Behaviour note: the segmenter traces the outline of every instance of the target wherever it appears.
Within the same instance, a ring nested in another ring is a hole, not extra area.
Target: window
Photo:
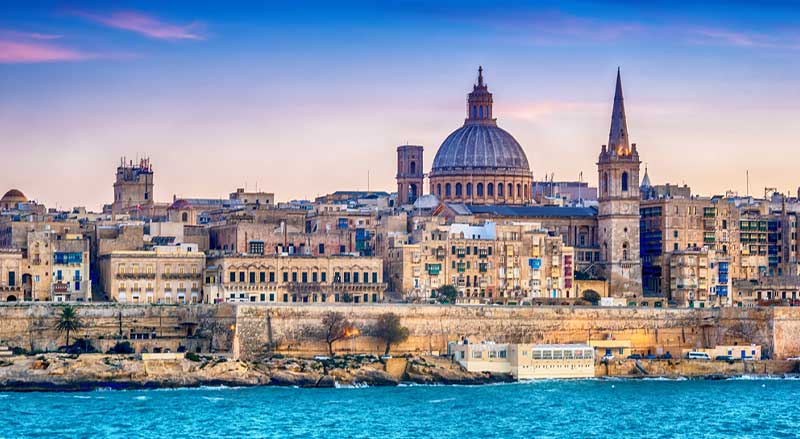
[[[372,283],[378,283],[378,274],[377,272],[373,272],[372,275]]]
[[[324,255],[325,253],[325,247],[323,243],[320,243],[318,247],[318,252],[320,255]]]
[[[410,174],[414,175],[415,173],[416,175],[416,165],[415,161],[411,161],[410,164]]]
[[[245,272],[243,271],[239,273],[239,282],[244,283],[245,281]]]
[[[188,222],[188,214],[187,212],[183,212],[181,216],[182,222]]]
[[[520,184],[517,184],[517,197],[522,197],[522,193],[521,186]]]
[[[260,272],[259,275],[259,281],[260,283],[264,283],[266,279],[266,273],[264,272]]]
[[[455,196],[457,197],[461,197],[462,195],[462,184],[460,183],[456,183],[455,186]]]
[[[322,272],[321,275],[321,280],[323,283],[327,281],[327,279],[326,272]]]
[[[298,276],[297,277],[297,272],[292,272],[292,282],[297,282]]]
[[[499,183],[497,187],[497,196],[499,197],[503,197],[504,195],[504,187],[502,183]]]
[[[229,281],[232,283],[236,282],[236,273],[232,271],[231,273],[230,271],[230,277]]]
[[[609,177],[607,172],[604,172],[603,177],[602,188],[602,192],[607,195],[609,191]]]
[[[488,183],[487,186],[487,196],[491,196],[490,197],[494,196],[494,187],[493,183]]]
[[[437,196],[441,197],[442,193],[441,186],[441,184],[437,184]]]
[[[265,248],[264,243],[263,241],[250,241],[248,250],[250,254],[252,254],[263,255],[264,253]]]
[[[623,172],[621,178],[621,190],[624,191],[628,191],[628,174],[627,172]]]
[[[477,195],[478,197],[482,197],[483,196],[484,188],[483,183],[477,183],[476,188]]]
[[[467,183],[466,186],[466,195],[467,197],[471,197],[472,195],[472,183]]]
[[[274,283],[275,281],[275,272],[270,272],[269,275],[269,281],[270,283]]]
[[[283,275],[283,282],[288,282],[288,272],[284,272],[282,273]]]
[[[509,198],[513,198],[513,185],[510,183],[508,183],[507,188],[507,197]]]
[[[445,195],[446,197],[450,197],[451,195],[451,185],[450,183],[446,183],[445,186]]]
[[[250,272],[249,275],[249,283],[254,284],[256,279],[256,273],[254,272]]]

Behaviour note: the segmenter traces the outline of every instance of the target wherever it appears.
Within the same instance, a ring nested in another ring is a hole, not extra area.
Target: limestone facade
[[[235,302],[297,303],[349,303],[360,304],[381,302],[386,288],[383,277],[383,260],[372,257],[329,256],[282,256],[232,255],[209,258],[205,281],[205,302],[210,303]]]
[[[497,224],[489,222],[479,226],[464,224],[441,225],[431,222],[414,232],[412,243],[401,241],[388,249],[387,266],[390,289],[413,301],[434,301],[439,287],[452,284],[459,292],[458,302],[469,303],[528,303],[535,298],[575,298],[574,269],[574,249],[563,244],[560,237],[550,235],[537,224]]]
[[[203,275],[205,267],[205,254],[198,251],[196,246],[187,245],[183,246],[157,246],[150,250],[116,250],[99,257],[100,275],[108,300],[123,303],[161,303],[165,304],[184,303],[200,303],[202,299]]]

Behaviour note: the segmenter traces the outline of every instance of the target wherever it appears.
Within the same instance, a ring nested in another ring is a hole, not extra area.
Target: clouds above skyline
[[[70,12],[74,15],[112,28],[134,32],[149,38],[172,41],[181,40],[203,40],[207,38],[203,35],[204,24],[194,21],[188,24],[174,24],[163,21],[155,17],[135,11],[117,11],[105,13],[95,13],[84,11],[76,10]]]
[[[221,197],[248,182],[275,192],[280,200],[311,197],[339,189],[358,189],[371,188],[393,189],[395,147],[403,142],[425,145],[425,163],[429,166],[440,143],[464,121],[464,100],[475,79],[477,66],[483,64],[500,125],[514,135],[526,151],[535,177],[552,174],[570,180],[581,173],[592,183],[597,152],[607,140],[616,69],[621,65],[631,134],[654,182],[689,183],[697,193],[720,193],[727,189],[742,190],[748,169],[752,184],[796,189],[794,152],[800,133],[800,60],[797,56],[800,13],[785,3],[707,2],[673,8],[660,3],[556,1],[491,3],[468,0],[321,3],[210,2],[125,0],[112,4],[99,0],[19,0],[0,15],[0,132],[4,133],[3,152],[12,152],[18,164],[0,176],[0,192],[12,186],[49,205],[98,207],[109,200],[114,167],[120,156],[151,156],[157,173],[156,200],[170,200],[172,196]],[[751,154],[767,144],[772,154]],[[34,164],[42,173],[30,173],[27,165]]]

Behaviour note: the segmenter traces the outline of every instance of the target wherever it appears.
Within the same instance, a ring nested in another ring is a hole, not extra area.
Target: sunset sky
[[[177,197],[225,197],[238,186],[275,192],[279,200],[310,198],[337,190],[357,190],[372,189],[394,191],[396,145],[407,143],[424,145],[426,171],[444,137],[463,123],[466,94],[471,90],[478,66],[483,64],[499,125],[513,134],[526,150],[536,180],[554,172],[555,179],[597,181],[595,163],[601,144],[607,142],[616,68],[621,66],[629,131],[654,183],[687,183],[699,194],[712,195],[731,189],[745,193],[745,172],[749,169],[751,193],[762,194],[766,185],[794,193],[800,183],[800,34],[800,13],[795,2],[706,2],[675,7],[673,2],[655,3],[643,9],[640,2],[551,2],[517,3],[456,1],[424,2],[219,2],[214,6],[193,2],[55,2],[7,0],[0,15],[0,143],[4,157],[0,192],[13,187],[50,207],[86,206],[92,210],[112,201],[112,182],[119,157],[150,156],[155,171],[156,199],[165,202]]]

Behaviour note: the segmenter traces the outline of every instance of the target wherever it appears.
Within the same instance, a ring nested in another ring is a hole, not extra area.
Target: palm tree
[[[78,309],[71,305],[67,305],[62,308],[61,314],[54,328],[60,333],[66,332],[66,346],[69,347],[70,343],[70,332],[80,330],[84,325],[78,314]]]

